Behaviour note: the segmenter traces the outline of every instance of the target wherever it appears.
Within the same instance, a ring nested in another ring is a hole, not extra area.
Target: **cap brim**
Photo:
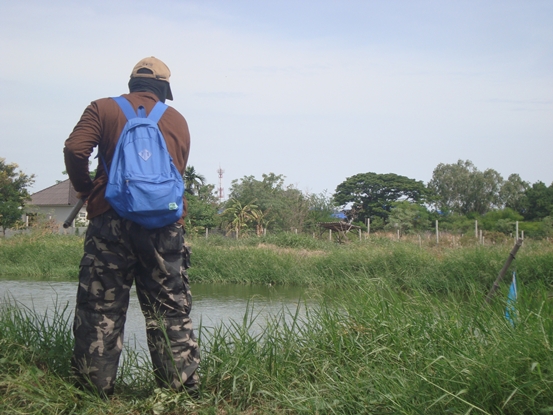
[[[167,90],[167,94],[166,99],[171,100],[173,100],[173,95],[171,90],[170,83]]]

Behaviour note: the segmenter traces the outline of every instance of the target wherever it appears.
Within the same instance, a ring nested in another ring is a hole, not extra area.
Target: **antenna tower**
[[[220,166],[219,169],[217,171],[219,179],[219,190],[218,188],[219,196],[219,202],[221,203],[224,197],[224,190],[222,184],[223,175],[224,171]]]

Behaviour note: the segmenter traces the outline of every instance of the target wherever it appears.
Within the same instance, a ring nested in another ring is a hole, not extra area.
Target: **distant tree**
[[[197,194],[200,188],[204,185],[206,181],[205,177],[197,172],[193,166],[188,166],[185,171],[183,178],[185,184],[185,188],[188,193],[193,194]]]
[[[425,207],[417,204],[406,201],[399,202],[395,202],[391,211],[388,217],[388,223],[385,227],[385,229],[392,230],[399,230],[401,234],[411,233],[418,230],[420,231],[428,229],[430,222],[429,220],[430,214]]]
[[[262,180],[258,180],[253,176],[245,176],[238,180],[233,180],[231,184],[229,198],[237,200],[244,204],[255,200],[258,207],[264,211],[268,209],[274,210],[276,204],[281,203],[282,193],[285,189],[284,184],[284,175],[278,175],[271,173],[262,175]]]
[[[197,194],[190,194],[186,196],[188,209],[186,219],[187,225],[187,229],[191,231],[198,231],[205,230],[205,228],[214,228],[219,226],[220,222],[220,218],[218,213],[219,209],[219,202],[214,193],[215,186],[212,184],[207,184],[197,189]]]
[[[253,176],[246,176],[239,180],[234,180],[231,185],[230,192],[230,199],[239,201],[243,206],[254,202],[258,211],[262,212],[265,222],[269,225],[271,230],[284,230],[297,229],[301,232],[305,226],[306,221],[309,214],[309,202],[307,197],[299,190],[293,186],[285,186],[284,183],[285,176],[272,173],[262,175],[262,180],[258,180]]]
[[[4,237],[6,229],[13,227],[21,218],[22,214],[21,209],[25,206],[25,202],[31,199],[27,188],[34,183],[34,175],[27,175],[20,171],[17,171],[18,165],[14,163],[7,164],[4,158],[0,158],[0,223]]]
[[[504,207],[512,209],[518,212],[523,212],[525,205],[525,192],[530,187],[529,183],[522,180],[518,174],[511,174],[503,184],[500,191],[500,198]]]
[[[305,195],[308,201],[309,209],[305,223],[304,229],[312,232],[320,230],[319,223],[335,221],[336,220],[333,216],[338,208],[331,195],[328,195],[326,191],[319,194],[311,194]]]
[[[548,216],[544,218],[543,218],[541,222],[540,221],[541,228],[540,230],[541,236],[545,237],[549,237],[553,236],[553,216]]]
[[[263,235],[263,232],[269,223],[268,217],[269,211],[262,212],[261,210],[257,209],[252,209],[250,213],[250,215],[251,221],[255,223],[257,236],[259,236]]]
[[[239,236],[240,232],[247,227],[248,222],[254,220],[254,216],[252,214],[253,210],[257,209],[257,206],[251,202],[244,205],[237,199],[230,199],[227,204],[226,208],[223,212],[223,217],[228,218],[228,225],[227,229],[234,231],[237,236]]]
[[[516,228],[516,221],[523,221],[523,216],[518,213],[514,210],[509,208],[502,209],[491,211],[482,216],[475,217],[478,221],[478,225],[480,229],[484,230],[501,232],[506,234],[513,233]]]
[[[432,178],[428,184],[428,188],[435,196],[434,203],[437,209],[445,213],[452,212],[463,215],[473,213],[484,214],[493,209],[501,206],[500,191],[503,184],[503,179],[497,171],[490,169],[480,172],[470,160],[464,161],[460,160],[455,164],[445,164],[441,163],[434,169]]]
[[[524,205],[522,214],[526,220],[539,220],[549,216],[553,216],[553,183],[548,188],[543,182],[538,181],[526,190],[525,194]]]
[[[353,220],[365,222],[367,218],[375,216],[379,217],[386,221],[390,212],[393,207],[395,202],[403,201],[407,201],[419,203],[424,201],[427,194],[427,190],[422,182],[392,173],[386,174],[379,174],[370,172],[358,174],[348,178],[337,187],[333,197],[335,202],[343,208],[349,220]]]

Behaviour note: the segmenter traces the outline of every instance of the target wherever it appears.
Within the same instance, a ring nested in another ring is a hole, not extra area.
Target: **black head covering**
[[[160,101],[164,103],[167,98],[168,98],[169,84],[168,82],[152,78],[140,77],[134,77],[130,79],[128,84],[130,92],[153,92],[158,97]]]

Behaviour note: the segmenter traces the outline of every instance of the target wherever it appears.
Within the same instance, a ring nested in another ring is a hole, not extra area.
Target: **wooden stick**
[[[517,240],[505,263],[503,267],[499,273],[491,289],[486,298],[486,302],[489,303],[491,300],[494,294],[498,289],[500,283],[507,271],[512,262],[515,258],[516,254],[521,246],[523,241],[522,239],[517,239]]]

